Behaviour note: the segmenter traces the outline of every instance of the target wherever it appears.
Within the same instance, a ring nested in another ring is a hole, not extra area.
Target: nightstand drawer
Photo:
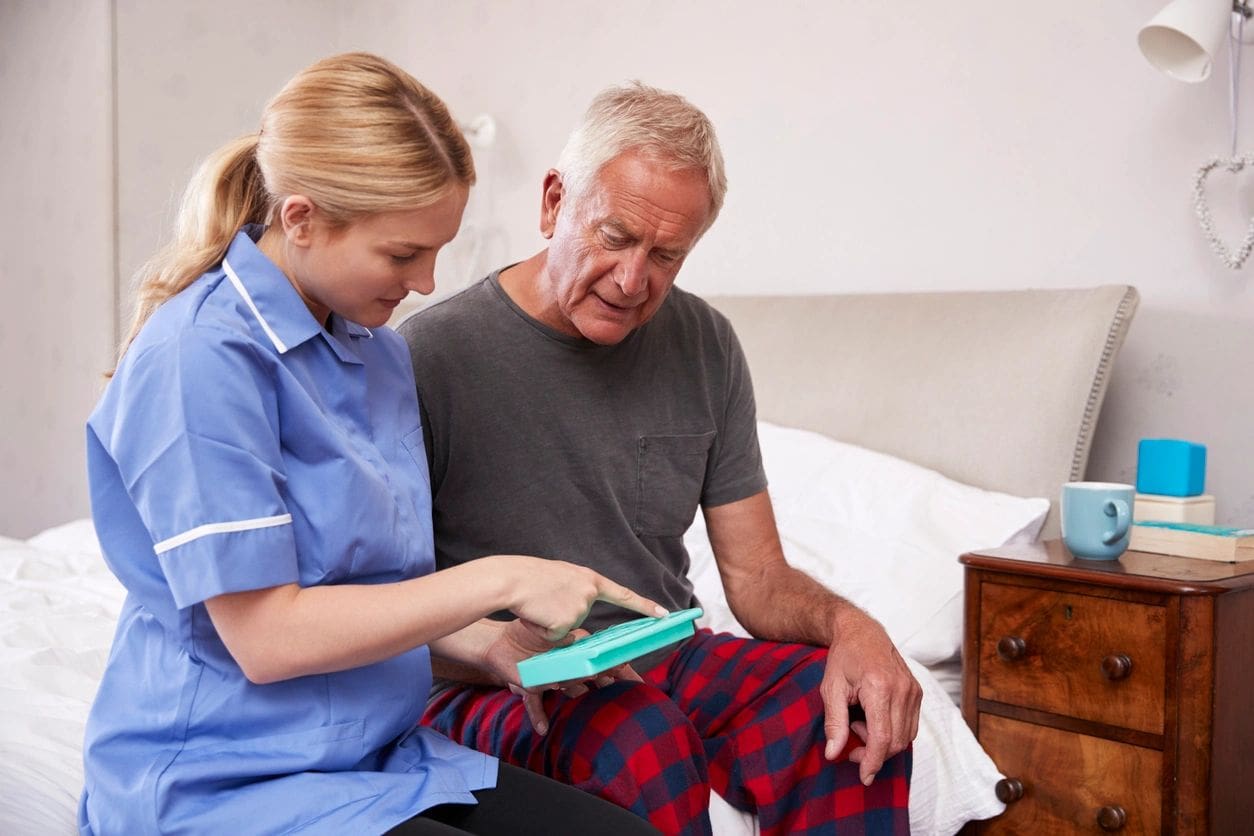
[[[1007,779],[999,788],[999,797],[1012,797],[1016,788],[1009,781],[1018,781],[1021,797],[1008,801],[1006,813],[988,822],[981,830],[991,833],[1042,834],[1102,833],[1113,829],[1122,834],[1159,834],[1161,821],[1161,752],[1090,736],[1062,731],[987,714],[979,715],[979,740]]]
[[[1164,732],[1166,617],[1165,608],[1123,600],[987,582],[981,585],[978,694],[980,698],[1156,734]]]

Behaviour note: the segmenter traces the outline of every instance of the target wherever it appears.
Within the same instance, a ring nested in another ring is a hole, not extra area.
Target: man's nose
[[[617,283],[624,296],[635,297],[645,290],[648,284],[648,272],[649,264],[647,251],[639,250],[633,250],[621,264],[621,268],[618,272]]]

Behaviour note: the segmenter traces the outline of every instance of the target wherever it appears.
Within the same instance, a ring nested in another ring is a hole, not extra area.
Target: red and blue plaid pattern
[[[666,834],[710,834],[708,806],[711,787],[737,808],[758,814],[762,834],[908,834],[909,750],[887,761],[869,788],[860,783],[857,766],[846,759],[858,742],[853,736],[836,763],[824,761],[823,707],[819,691],[827,651],[807,645],[759,641],[701,630],[658,666],[642,674],[647,684],[619,682],[572,700],[555,691],[544,696],[551,729],[544,737],[533,732],[520,699],[506,690],[463,687],[444,690],[429,703],[423,722],[464,744],[580,788],[636,812]]]

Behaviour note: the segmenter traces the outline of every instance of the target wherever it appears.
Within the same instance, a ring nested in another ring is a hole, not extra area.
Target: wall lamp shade
[[[1201,82],[1209,77],[1215,57],[1230,29],[1233,9],[1231,0],[1173,0],[1143,27],[1138,34],[1138,45],[1149,62],[1170,77],[1187,82]]]

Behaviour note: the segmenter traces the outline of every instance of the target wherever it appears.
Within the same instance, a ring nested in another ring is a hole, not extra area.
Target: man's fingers
[[[631,590],[602,576],[598,582],[598,600],[605,601],[646,616],[657,617],[665,616],[669,613],[664,607],[649,599],[639,595]]]
[[[531,634],[544,643],[547,650],[554,646],[563,646],[569,644],[578,637],[570,638],[575,629],[567,629],[560,627],[545,627],[541,624],[521,618],[519,620]]]
[[[590,635],[589,631],[582,628],[575,628],[566,634],[562,639],[557,642],[557,646],[566,646],[580,639]]]
[[[923,693],[921,686],[912,675],[913,685],[911,694],[910,713],[911,722],[909,736],[906,742],[907,746],[915,740],[918,734]]]
[[[535,731],[541,735],[546,735],[549,728],[547,716],[544,709],[541,695],[528,693],[523,698],[525,709]]]
[[[849,713],[847,696],[843,689],[835,688],[823,688],[825,714],[824,731],[826,741],[824,756],[828,761],[834,761],[846,745],[849,733]]]
[[[628,662],[623,664],[609,669],[604,673],[618,680],[623,680],[637,682],[644,682],[642,678]]]
[[[887,755],[888,757],[904,750],[913,738],[913,733],[911,729],[911,719],[909,714],[911,706],[908,697],[894,700],[892,712],[892,726],[891,747]]]
[[[554,644],[548,637],[549,630],[541,625],[526,619],[521,618],[517,620],[532,634],[539,639],[547,644]]]
[[[894,685],[891,697],[891,747],[887,756],[893,756],[907,748],[917,735],[922,697],[922,690],[917,681],[899,655],[893,652],[900,668],[900,677]]]
[[[850,733],[865,744],[869,736],[869,734],[866,723],[861,720],[856,720],[850,723]],[[849,761],[860,765],[866,758],[867,749],[865,745],[861,745],[851,749],[848,758]]]
[[[869,786],[882,766],[888,754],[892,738],[891,722],[892,718],[887,698],[877,698],[869,705],[864,701],[863,707],[866,718],[866,753],[860,764],[860,777],[863,784]]]
[[[541,694],[532,693],[516,687],[511,684],[509,689],[520,696],[530,722],[536,732],[541,735],[547,734],[548,728],[548,720],[543,705]]]

